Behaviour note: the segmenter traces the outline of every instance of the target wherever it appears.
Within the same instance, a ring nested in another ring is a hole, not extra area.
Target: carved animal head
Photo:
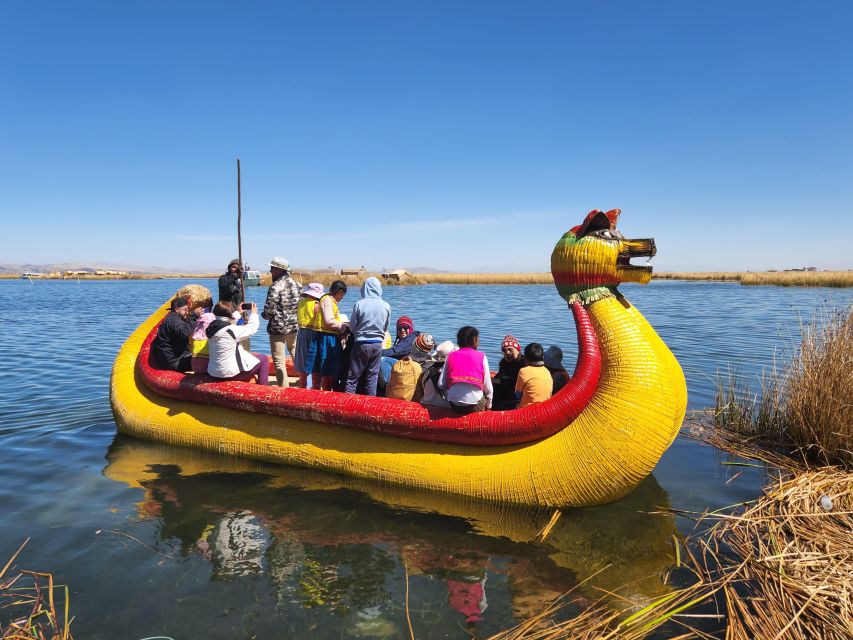
[[[551,259],[552,274],[560,295],[569,302],[575,301],[590,302],[613,293],[616,286],[624,281],[646,284],[651,280],[652,269],[651,265],[631,265],[630,259],[640,257],[650,258],[656,254],[654,239],[629,240],[624,238],[616,227],[621,210],[614,209],[606,212],[594,210],[588,214],[582,224],[565,233],[555,247]]]

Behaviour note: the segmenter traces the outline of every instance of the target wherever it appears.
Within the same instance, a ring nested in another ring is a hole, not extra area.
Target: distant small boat
[[[43,278],[48,274],[34,272],[24,272],[21,277],[22,279]]]
[[[261,275],[259,271],[251,270],[243,272],[243,278],[244,286],[260,286]]]

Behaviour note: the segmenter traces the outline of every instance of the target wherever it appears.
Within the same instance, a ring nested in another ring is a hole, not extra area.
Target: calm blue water
[[[175,280],[154,281],[40,282],[2,281],[4,341],[0,345],[0,443],[1,565],[25,537],[32,537],[19,565],[52,573],[70,588],[76,638],[245,638],[288,637],[305,631],[324,638],[408,638],[404,604],[407,574],[410,618],[417,638],[484,637],[513,624],[605,566],[611,566],[576,593],[587,599],[601,595],[592,586],[614,589],[628,583],[625,594],[639,604],[667,590],[661,579],[672,563],[672,533],[690,531],[691,521],[647,513],[661,507],[700,511],[754,498],[762,481],[760,469],[724,466],[717,451],[679,437],[650,478],[632,495],[618,504],[566,513],[543,544],[533,541],[551,514],[516,509],[478,510],[478,506],[356,483],[333,476],[236,461],[116,437],[108,400],[109,372],[115,353],[128,334],[183,283]],[[816,307],[850,305],[850,290],[749,287],[725,283],[656,282],[649,287],[624,287],[623,292],[647,317],[683,364],[693,409],[712,403],[714,372],[730,366],[754,375],[798,334],[800,320],[808,320]],[[566,308],[551,286],[423,286],[386,289],[395,317],[403,312],[439,340],[454,338],[457,327],[470,322],[481,329],[481,344],[496,367],[502,335],[563,346],[568,369],[574,364],[574,329]],[[356,295],[350,293],[341,306],[347,312]],[[268,351],[263,334],[252,345]],[[266,290],[258,288],[251,295],[260,303]]]

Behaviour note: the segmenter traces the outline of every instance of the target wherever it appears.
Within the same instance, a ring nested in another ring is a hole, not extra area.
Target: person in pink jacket
[[[487,355],[477,350],[479,343],[479,331],[473,326],[464,326],[458,331],[457,338],[458,350],[451,353],[448,357],[439,379],[439,386],[446,391],[446,398],[455,412],[465,414],[492,409],[493,389]]]

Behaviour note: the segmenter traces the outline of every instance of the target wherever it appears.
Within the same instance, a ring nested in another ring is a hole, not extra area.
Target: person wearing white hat
[[[286,353],[285,349],[289,350],[291,357],[295,355],[298,328],[297,307],[300,296],[301,284],[290,277],[290,264],[284,257],[274,257],[269,263],[272,279],[261,316],[268,321],[267,329],[275,370],[277,386],[288,387],[289,385],[285,361]]]

